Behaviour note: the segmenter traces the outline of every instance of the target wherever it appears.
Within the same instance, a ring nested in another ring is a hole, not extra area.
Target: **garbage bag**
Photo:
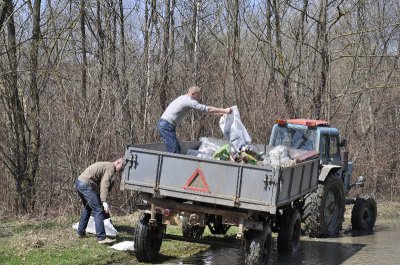
[[[239,110],[235,105],[231,114],[226,114],[221,117],[219,124],[225,138],[230,141],[231,144],[238,150],[245,144],[251,143],[251,138],[242,122],[241,122]]]
[[[287,147],[282,145],[279,145],[271,150],[265,155],[263,157],[264,159],[263,164],[266,166],[281,167],[285,167],[294,165],[296,162],[292,160],[289,154],[289,151]]]
[[[203,137],[199,139],[202,142],[198,150],[198,151],[211,157],[212,157],[217,149],[221,147],[216,143],[215,139],[210,138],[206,137]]]
[[[128,251],[134,251],[134,242],[132,241],[125,241],[118,243],[113,245],[113,246],[109,247],[117,250]]]
[[[202,152],[192,149],[188,149],[187,154],[188,155],[200,158],[207,159],[212,159],[213,157],[207,153]]]
[[[104,219],[104,224],[106,235],[111,237],[115,237],[118,235],[118,231],[115,228],[112,223],[111,218],[106,218],[108,219]],[[86,230],[86,233],[96,234],[94,218],[93,216],[90,216]],[[72,226],[73,229],[77,230],[79,225],[79,222],[75,223]]]

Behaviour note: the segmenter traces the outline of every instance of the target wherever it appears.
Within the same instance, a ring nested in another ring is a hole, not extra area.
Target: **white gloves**
[[[108,202],[103,202],[103,206],[105,213],[108,213],[109,211],[109,207],[107,203]]]

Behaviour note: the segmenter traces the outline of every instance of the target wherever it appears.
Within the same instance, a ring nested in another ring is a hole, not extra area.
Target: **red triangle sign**
[[[183,188],[187,190],[197,191],[202,192],[206,192],[210,193],[210,191],[207,183],[203,173],[200,168],[197,168],[193,173],[186,183]]]

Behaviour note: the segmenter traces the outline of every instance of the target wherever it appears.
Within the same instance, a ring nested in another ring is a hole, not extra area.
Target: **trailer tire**
[[[139,262],[152,262],[155,260],[159,253],[164,233],[164,228],[160,220],[157,220],[157,226],[151,226],[149,223],[150,218],[150,214],[141,214],[135,229],[134,236],[134,240],[135,256]]]
[[[377,216],[377,207],[376,202],[373,198],[365,197],[359,197],[355,199],[355,203],[353,207],[351,216],[352,230],[357,230],[371,232],[375,224]]]
[[[270,224],[265,224],[263,231],[252,230],[245,232],[245,265],[249,265],[268,264],[271,253],[272,245],[272,233]]]
[[[283,215],[281,221],[279,225],[279,231],[277,241],[277,246],[279,251],[288,251],[294,253],[298,250],[300,245],[301,223],[301,219],[299,210],[294,208],[291,208],[284,210]]]
[[[319,184],[317,190],[306,197],[303,209],[303,218],[305,234],[307,234],[311,237],[336,237],[339,233],[344,219],[345,205],[345,193],[343,184],[339,177],[331,176],[326,179],[325,184]]]
[[[197,239],[201,238],[204,232],[205,228],[205,226],[201,227],[201,226],[194,225],[196,226],[191,225],[189,221],[189,218],[185,216],[182,220],[182,233],[183,237],[193,239]]]

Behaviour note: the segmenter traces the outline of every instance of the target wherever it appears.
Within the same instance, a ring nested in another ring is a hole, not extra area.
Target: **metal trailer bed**
[[[152,144],[127,146],[125,154],[126,164],[123,174],[121,188],[146,193],[152,197],[185,200],[216,206],[221,206],[241,210],[253,210],[275,214],[278,208],[287,205],[309,193],[313,192],[318,186],[318,173],[319,159],[314,159],[286,167],[278,167],[244,164],[232,162],[206,159],[186,155],[169,153],[164,151],[164,144]],[[201,143],[200,141],[182,143],[182,150],[184,154],[189,149],[197,150]],[[259,145],[265,150],[268,146]]]

